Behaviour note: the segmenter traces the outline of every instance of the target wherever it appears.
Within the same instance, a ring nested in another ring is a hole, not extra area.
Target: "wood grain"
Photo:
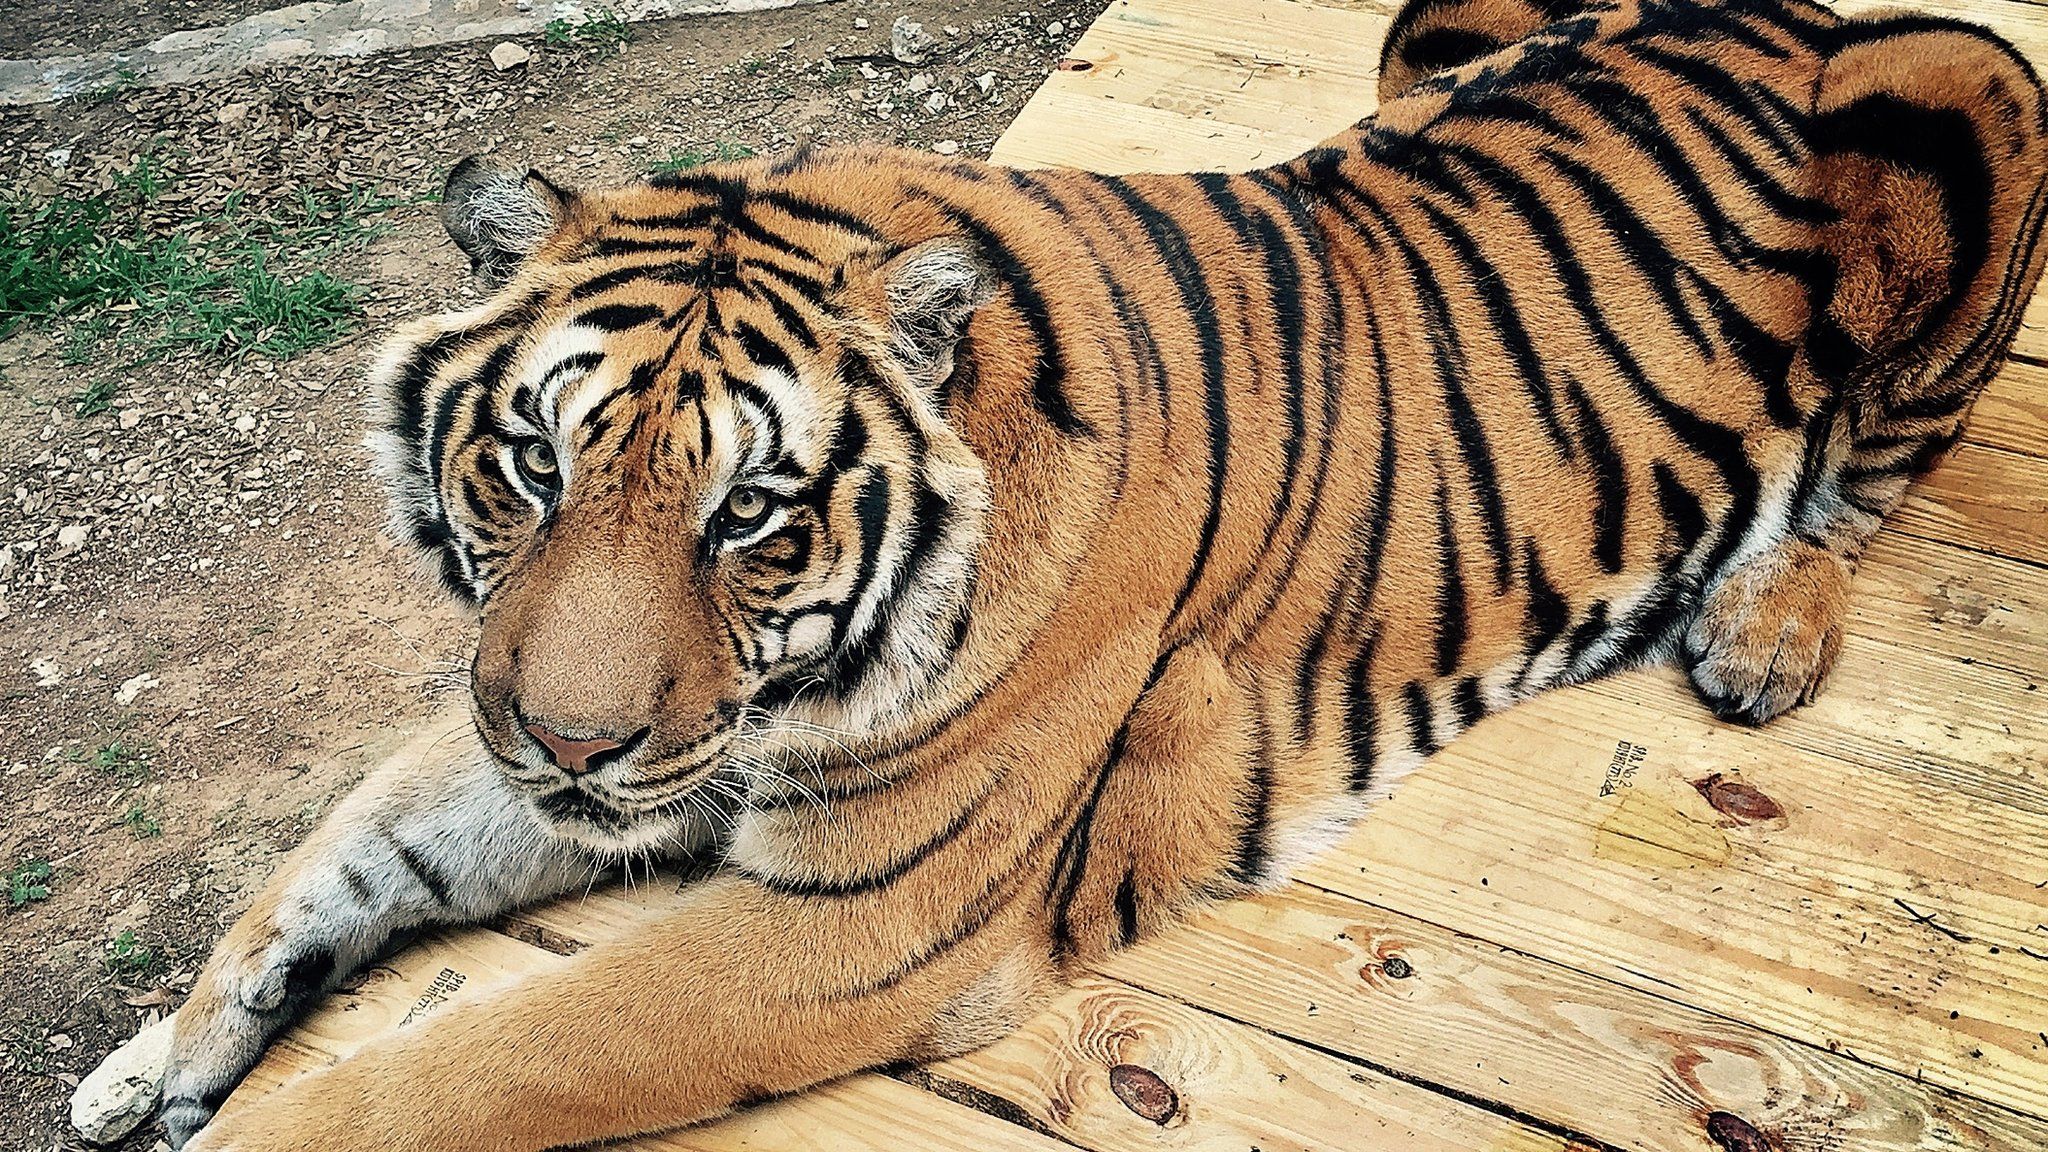
[[[1785,1152],[1904,1152],[1922,1149],[2028,1149],[2048,1147],[2048,1125],[1733,1022],[1356,901],[1298,884],[1261,901],[1232,905],[1103,964],[1102,971],[1163,994],[1206,1004],[1218,1012],[1466,1094],[1504,1103],[1519,1112],[1619,1147],[1667,1152],[1711,1152],[1705,1118],[1723,1110],[1755,1126]]]

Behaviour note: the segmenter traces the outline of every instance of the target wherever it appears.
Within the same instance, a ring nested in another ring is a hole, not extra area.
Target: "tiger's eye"
[[[529,440],[519,449],[518,462],[522,470],[533,478],[546,481],[554,478],[558,472],[558,464],[553,447],[542,440]]]
[[[724,504],[724,514],[733,527],[745,527],[759,520],[767,514],[771,505],[768,494],[759,488],[743,487],[732,490]]]

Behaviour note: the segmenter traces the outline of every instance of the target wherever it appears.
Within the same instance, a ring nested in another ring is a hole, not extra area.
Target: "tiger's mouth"
[[[643,816],[628,811],[609,801],[595,795],[575,782],[554,791],[535,795],[532,800],[542,817],[558,826],[581,825],[609,837],[622,837],[643,821]]]

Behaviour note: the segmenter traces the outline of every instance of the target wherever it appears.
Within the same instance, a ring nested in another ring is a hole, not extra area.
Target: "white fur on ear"
[[[926,241],[896,256],[882,269],[891,325],[898,351],[917,374],[934,384],[951,374],[953,349],[962,335],[973,312],[992,298],[996,287],[994,274],[979,252],[965,240],[948,237]]]
[[[471,259],[473,271],[491,281],[502,281],[523,260],[539,249],[561,224],[571,194],[553,185],[536,170],[517,171],[496,167],[475,155],[463,159],[451,172],[442,192],[441,218],[450,236]]]

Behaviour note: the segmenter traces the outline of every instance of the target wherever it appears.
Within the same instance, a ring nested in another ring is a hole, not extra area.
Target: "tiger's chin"
[[[556,836],[574,843],[598,855],[623,858],[676,857],[692,855],[715,843],[716,837],[711,801],[689,807],[668,806],[638,813],[622,808],[571,783],[553,792],[530,796],[530,802],[546,827]]]

